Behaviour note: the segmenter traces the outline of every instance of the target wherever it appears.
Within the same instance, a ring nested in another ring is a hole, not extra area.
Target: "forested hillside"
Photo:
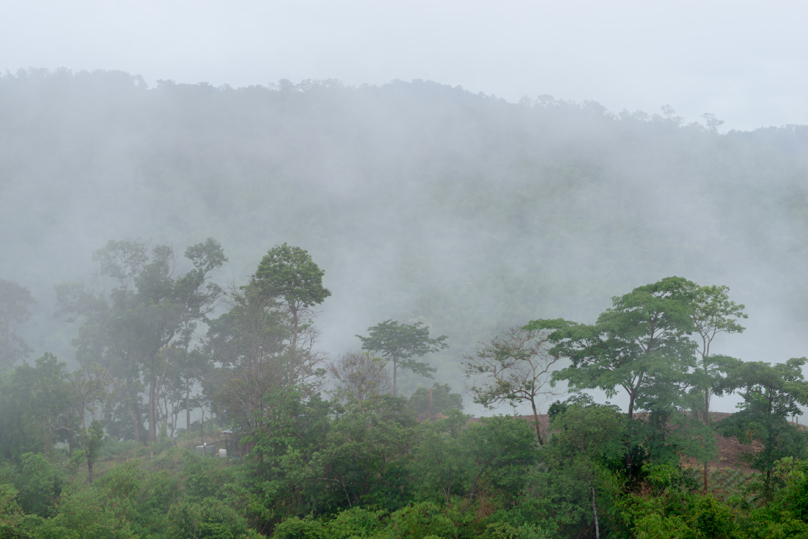
[[[732,538],[806,537],[808,533],[808,432],[795,421],[808,404],[805,374],[808,285],[802,277],[808,258],[808,128],[794,126],[722,134],[715,116],[688,126],[667,106],[658,115],[607,111],[595,103],[570,103],[543,96],[514,103],[424,81],[352,88],[330,81],[233,89],[160,82],[154,89],[127,73],[28,70],[0,78],[0,537],[29,538],[389,539]],[[735,414],[719,413],[722,395],[739,403]],[[517,417],[494,415],[512,404]]]
[[[657,114],[608,111],[595,103],[571,103],[544,96],[515,104],[430,82],[394,82],[384,86],[345,87],[332,81],[236,88],[162,83],[151,89],[139,78],[125,73],[28,70],[0,77],[0,277],[29,288],[38,302],[36,315],[23,330],[38,355],[47,350],[69,360],[74,329],[53,318],[53,284],[86,279],[95,268],[91,254],[111,240],[138,238],[183,249],[211,237],[220,242],[229,261],[214,277],[222,284],[243,284],[270,247],[285,242],[306,248],[325,272],[325,284],[332,292],[317,319],[323,349],[334,355],[360,346],[354,335],[382,320],[423,321],[449,338],[450,348],[440,356],[446,365],[505,328],[537,318],[559,316],[591,322],[612,294],[670,275],[681,275],[702,284],[726,284],[751,313],[745,351],[756,359],[800,333],[793,329],[808,320],[808,285],[800,277],[808,259],[808,128],[795,126],[720,134],[711,126],[684,125],[669,107]],[[777,345],[767,341],[771,326],[782,332]]]

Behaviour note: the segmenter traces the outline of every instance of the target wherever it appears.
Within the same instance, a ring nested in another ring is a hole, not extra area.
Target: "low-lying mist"
[[[719,134],[713,125],[685,124],[666,106],[660,114],[612,112],[593,102],[573,103],[545,96],[513,103],[426,81],[395,82],[382,86],[347,87],[332,81],[236,88],[162,83],[151,89],[138,77],[124,73],[30,70],[0,77],[0,277],[29,288],[39,304],[24,333],[37,355],[47,350],[68,361],[75,327],[53,317],[54,283],[87,279],[95,269],[91,254],[112,239],[140,238],[182,249],[212,236],[221,243],[230,261],[216,277],[221,284],[244,284],[268,249],[284,242],[305,248],[325,273],[325,285],[332,291],[315,322],[322,330],[321,348],[333,357],[361,346],[356,336],[384,319],[424,321],[436,335],[447,335],[450,348],[434,357],[439,380],[461,389],[458,360],[505,329],[540,317],[590,322],[610,304],[610,298],[673,274],[704,284],[728,285],[732,300],[747,305],[747,331],[716,343],[721,352],[749,360],[776,362],[808,354],[808,286],[802,277],[808,262],[808,126],[790,126]],[[427,380],[403,376],[400,393],[410,394]]]

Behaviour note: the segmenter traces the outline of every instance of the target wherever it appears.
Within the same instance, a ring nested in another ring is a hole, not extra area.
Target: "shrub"
[[[325,532],[321,523],[308,517],[303,519],[297,517],[293,517],[285,520],[276,527],[272,537],[274,539],[325,539],[329,536]]]
[[[372,511],[359,507],[355,507],[350,509],[340,512],[335,518],[326,524],[326,529],[328,537],[334,539],[343,539],[371,537],[385,526],[383,520],[387,513],[384,511]]]

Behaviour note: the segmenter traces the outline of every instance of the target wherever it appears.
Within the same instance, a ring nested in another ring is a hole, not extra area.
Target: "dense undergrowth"
[[[762,475],[738,469],[711,470],[711,492],[703,494],[698,473],[640,447],[630,470],[625,469],[625,418],[610,407],[573,405],[554,418],[551,442],[540,448],[528,421],[501,416],[466,425],[467,417],[455,411],[444,419],[417,423],[401,399],[386,398],[376,402],[332,407],[321,401],[296,405],[286,430],[252,438],[253,449],[245,459],[202,456],[191,449],[200,439],[186,434],[148,446],[107,440],[97,464],[95,481],[90,485],[81,458],[70,458],[62,447],[48,455],[28,453],[0,467],[0,538],[241,538],[269,536],[280,538],[515,538],[595,537],[595,511],[600,538],[731,538],[802,537],[808,533],[808,464],[788,457],[777,464],[769,481]],[[582,438],[597,441],[596,446],[582,446]]]

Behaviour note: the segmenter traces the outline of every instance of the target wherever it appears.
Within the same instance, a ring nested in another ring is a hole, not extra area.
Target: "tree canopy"
[[[695,345],[688,337],[694,330],[692,317],[693,283],[678,277],[669,277],[655,283],[636,288],[628,294],[612,298],[613,307],[600,314],[594,326],[559,320],[537,320],[529,323],[525,329],[550,331],[549,338],[556,344],[550,352],[570,358],[571,366],[554,373],[554,379],[567,381],[570,387],[576,390],[598,388],[613,396],[620,387],[628,396],[628,418],[632,419],[635,409],[661,410],[674,408],[682,403],[683,388],[687,387],[687,373],[695,366]]]
[[[435,369],[425,362],[418,361],[415,359],[449,347],[445,342],[449,338],[444,335],[432,339],[429,335],[429,328],[420,321],[413,324],[402,324],[393,320],[387,320],[367,329],[369,333],[367,337],[356,335],[362,342],[362,349],[371,352],[379,353],[383,358],[391,362],[393,367],[393,396],[397,395],[397,369],[401,367],[428,378]]]
[[[31,349],[25,341],[21,338],[17,332],[18,327],[30,317],[30,307],[36,303],[28,289],[6,280],[0,278],[0,370],[7,369],[31,353]]]

